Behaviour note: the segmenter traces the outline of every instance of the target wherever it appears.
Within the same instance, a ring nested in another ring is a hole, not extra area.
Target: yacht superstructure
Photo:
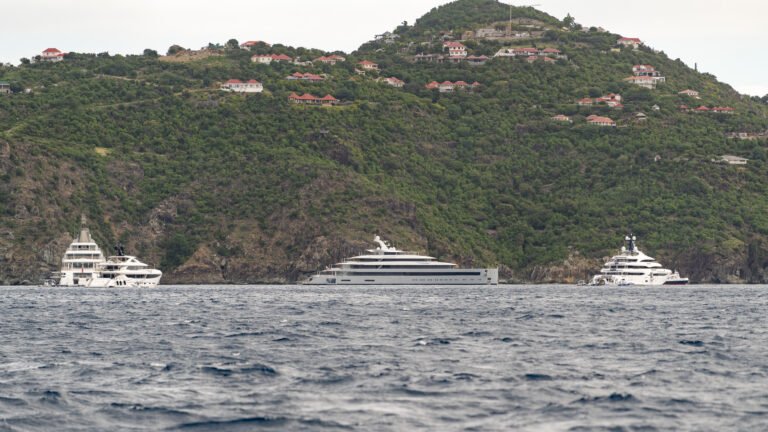
[[[106,260],[98,245],[92,238],[89,230],[85,225],[85,218],[82,216],[80,233],[68,247],[62,259],[61,271],[58,275],[58,286],[86,286],[89,280],[93,278],[98,266]]]
[[[378,246],[373,249],[368,249],[367,253],[349,258],[308,278],[302,283],[312,285],[439,285],[498,285],[498,268],[464,269],[453,263],[439,261],[432,257],[400,250],[388,244],[378,236],[374,236],[374,241]]]
[[[622,246],[620,254],[614,256],[604,265],[599,274],[592,278],[590,285],[683,285],[689,282],[688,278],[681,278],[679,273],[665,268],[653,258],[645,254],[636,247],[636,237],[631,234],[625,237],[626,246]]]

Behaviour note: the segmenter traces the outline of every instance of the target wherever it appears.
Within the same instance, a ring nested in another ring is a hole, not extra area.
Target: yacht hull
[[[457,269],[453,276],[448,272],[440,272],[447,274],[435,275],[398,275],[394,276],[385,274],[375,275],[367,275],[341,274],[332,275],[318,274],[313,276],[304,281],[304,285],[498,285],[498,268],[489,268],[487,269]]]

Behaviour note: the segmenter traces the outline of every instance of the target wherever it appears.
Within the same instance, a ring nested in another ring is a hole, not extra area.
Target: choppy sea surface
[[[569,431],[768,430],[768,286],[693,286],[682,287],[622,288],[559,286],[440,287],[182,286],[119,290],[18,287],[0,287],[0,431],[212,430],[363,431]]]

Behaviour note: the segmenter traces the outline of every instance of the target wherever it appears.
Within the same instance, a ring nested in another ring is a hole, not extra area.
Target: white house
[[[639,86],[650,89],[655,89],[658,81],[654,79],[659,77],[639,76],[633,76],[623,79],[626,81]]]
[[[591,115],[586,118],[588,124],[606,127],[616,127],[616,122],[609,118],[595,115]]]
[[[263,85],[259,82],[253,79],[246,82],[241,81],[236,79],[231,79],[221,85],[221,90],[225,91],[243,93],[261,93],[263,90]]]
[[[642,46],[642,41],[638,38],[634,38],[620,37],[622,38],[618,39],[617,44],[622,45],[627,47],[631,47],[634,49],[638,49],[641,44]]]
[[[688,89],[678,92],[679,95],[683,95],[697,99],[700,99],[699,92],[694,90]]]
[[[715,160],[715,162],[724,163],[731,165],[747,165],[748,159],[732,155],[722,155],[719,160]]]
[[[388,77],[390,78],[385,78],[381,80],[383,82],[389,85],[397,88],[401,88],[405,85],[404,81],[401,80],[395,77]]]
[[[467,51],[465,46],[459,42],[451,41],[447,41],[449,42],[444,42],[443,46],[444,50],[447,49],[450,57],[467,57]]]
[[[41,57],[41,61],[58,62],[64,60],[64,53],[59,50],[55,48],[48,48],[42,52]]]

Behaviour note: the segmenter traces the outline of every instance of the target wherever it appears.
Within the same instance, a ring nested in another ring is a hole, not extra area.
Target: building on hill
[[[724,107],[716,106],[711,109],[711,112],[715,113],[726,114],[733,114],[735,113],[735,109],[731,107],[726,106]]]
[[[378,64],[375,63],[367,60],[363,60],[363,61],[358,62],[358,66],[359,66],[365,71],[378,71],[379,69]]]
[[[465,57],[468,55],[466,47],[462,43],[453,41],[449,41],[443,43],[443,49],[448,51],[449,57]]]
[[[416,54],[414,57],[414,62],[435,63],[443,63],[445,60],[445,56],[438,54]]]
[[[615,121],[609,118],[595,115],[591,115],[586,118],[587,124],[594,125],[604,127],[615,127],[616,125]]]
[[[731,165],[747,165],[748,159],[742,157],[731,155],[722,155],[717,159],[713,160],[713,162],[726,164]]]
[[[639,38],[635,38],[621,37],[617,42],[618,45],[622,45],[626,47],[631,47],[636,50],[637,49],[643,44],[641,40]]]
[[[225,91],[241,93],[261,93],[263,90],[263,85],[259,82],[255,80],[251,79],[246,82],[236,79],[231,79],[221,85],[220,90]]]
[[[699,92],[694,90],[688,89],[678,92],[679,95],[682,95],[690,97],[696,99],[700,99],[700,97]]]
[[[567,116],[562,114],[559,114],[552,117],[551,116],[551,120],[559,122],[563,122],[572,123],[572,122],[571,118]]]
[[[594,99],[590,98],[584,98],[577,100],[577,105],[580,106],[592,106],[594,103]]]
[[[270,47],[271,45],[267,43],[262,41],[253,40],[251,41],[247,41],[240,44],[240,48],[249,50],[259,45],[259,44],[263,44],[267,47]]]
[[[320,82],[324,80],[324,76],[316,75],[317,74],[296,72],[291,75],[285,78],[288,80],[299,80],[313,82]]]
[[[288,98],[290,102],[298,104],[310,105],[329,106],[337,105],[340,101],[334,97],[329,94],[321,98],[308,93],[302,95],[298,95],[295,93],[291,93]]]
[[[693,111],[698,113],[705,112],[709,112],[710,110],[710,108],[706,106],[702,105],[694,109]]]
[[[481,28],[474,31],[474,36],[479,39],[492,38],[500,38],[505,36],[505,32],[501,30],[498,30],[494,28]]]
[[[337,64],[337,63],[346,61],[346,58],[342,56],[333,54],[335,55],[325,56],[321,56],[313,61],[318,62],[326,64],[333,65]]]
[[[11,94],[12,92],[10,86],[10,85],[8,82],[0,81],[0,94]]]
[[[446,81],[439,83],[437,81],[433,81],[425,85],[425,89],[437,89],[441,93],[451,93],[457,90],[474,90],[480,87],[480,83],[476,81],[471,84],[461,80],[456,82]]]
[[[388,78],[384,78],[380,79],[380,81],[385,83],[388,85],[393,86],[391,87],[401,88],[405,85],[404,81],[401,80],[395,77],[390,77]]]
[[[391,32],[387,31],[382,34],[376,35],[375,36],[375,40],[378,41],[382,42],[386,44],[392,44],[396,42],[396,41],[399,37],[400,36]]]
[[[656,77],[642,76],[632,76],[624,79],[624,81],[637,85],[644,88],[651,89],[655,89],[657,85]]]
[[[56,48],[48,48],[43,51],[40,57],[40,61],[51,62],[59,62],[63,60],[65,54]]]
[[[483,65],[489,60],[489,57],[488,57],[484,55],[478,56],[473,56],[466,56],[465,60],[467,64],[476,66]]]

